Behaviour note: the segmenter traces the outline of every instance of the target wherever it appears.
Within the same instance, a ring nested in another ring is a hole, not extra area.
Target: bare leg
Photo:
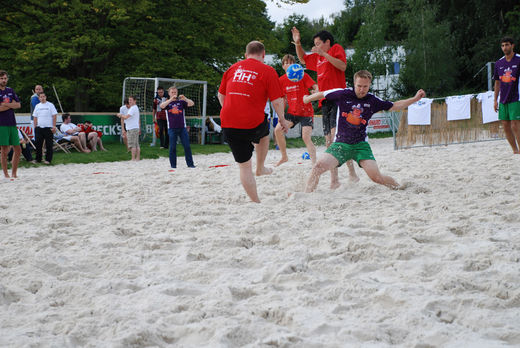
[[[518,149],[516,141],[514,134],[512,130],[511,123],[513,121],[508,121],[502,120],[502,124],[504,129],[504,131],[506,138],[515,154],[518,153]]]
[[[520,120],[512,120],[511,123],[511,130],[514,137],[516,141],[517,149],[516,153],[514,150],[515,155],[516,154],[520,154],[520,148],[519,150],[520,144]]]
[[[0,148],[1,148],[1,164],[3,172],[5,177],[8,178],[10,177],[8,171],[8,153],[10,149],[10,146],[3,146],[3,144]]]
[[[92,132],[88,134],[88,141],[90,144],[92,151],[97,151],[98,134],[96,132]]]
[[[349,173],[349,178],[351,182],[357,182],[360,180],[357,174],[356,173],[353,160],[350,160],[346,162],[346,163]]]
[[[280,152],[282,156],[281,158],[275,166],[278,166],[288,161],[288,158],[286,148],[286,140],[285,135],[282,129],[280,124],[278,123],[274,131],[276,141],[279,147]],[[293,126],[293,122],[289,121],[288,122],[289,128]]]
[[[398,189],[399,185],[393,178],[381,174],[375,160],[362,160],[360,162],[361,166],[365,171],[369,177],[372,181],[377,183],[388,187],[392,189]]]
[[[249,197],[253,202],[260,203],[257,191],[256,181],[253,174],[252,167],[252,161],[251,159],[248,161],[243,163],[239,163],[240,173],[240,178],[242,185],[246,192]],[[257,155],[258,157],[258,152]]]
[[[83,149],[88,149],[87,145],[86,134],[83,132],[82,132],[78,134],[79,139],[82,145]]]
[[[308,126],[304,126],[306,127],[302,127],[302,138],[304,142],[306,145],[308,153],[309,153],[312,164],[316,164],[316,148],[312,141],[311,137],[312,133],[312,127]]]
[[[100,148],[101,151],[108,151],[104,148],[101,137],[98,136],[98,144]]]
[[[140,148],[139,146],[136,148],[133,148],[133,150],[135,149],[135,159],[136,161],[140,161]]]
[[[273,170],[270,168],[265,167],[265,160],[268,152],[269,146],[269,136],[265,136],[260,140],[259,144],[256,145],[256,163],[257,161],[256,170],[256,175],[258,176],[271,174]]]
[[[78,136],[73,136],[72,135],[71,140],[74,144],[79,150],[85,153],[89,153],[91,151],[88,149],[83,147],[83,146]]]
[[[312,192],[315,190],[319,182],[319,179],[322,174],[327,171],[337,167],[339,163],[337,159],[333,156],[325,152],[316,163],[313,167],[310,176],[309,176],[305,190],[306,193]],[[337,175],[337,169],[336,172]]]
[[[21,152],[21,148],[18,144],[18,146],[14,146],[14,151],[12,161],[12,176],[13,178],[17,178],[17,170],[20,158]]]

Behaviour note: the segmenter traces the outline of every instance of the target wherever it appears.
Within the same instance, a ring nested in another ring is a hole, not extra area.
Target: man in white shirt
[[[45,164],[50,164],[53,156],[53,135],[56,131],[56,123],[57,111],[54,105],[46,100],[46,94],[43,92],[39,94],[40,103],[36,105],[33,113],[36,139],[36,161],[40,163],[42,160],[42,152],[43,143],[45,140],[46,146]]]
[[[71,122],[70,115],[68,114],[62,114],[63,123],[60,127],[60,131],[64,134],[63,138],[71,142],[82,152],[87,153],[92,152],[88,148],[86,144],[86,134],[83,132],[81,132],[81,128]]]
[[[128,146],[128,142],[126,130],[125,128],[124,119],[121,118],[120,123],[121,121],[121,137],[127,149],[127,151],[131,151],[130,150]],[[124,105],[121,106],[119,111],[118,118],[120,113],[122,115],[127,115],[130,107],[128,100],[128,98],[124,98]]]
[[[128,141],[128,146],[131,150],[132,156],[132,161],[140,161],[140,148],[139,144],[140,124],[140,115],[138,106],[136,104],[136,100],[134,96],[129,96],[128,99],[130,108],[128,110],[126,114],[120,113],[117,114],[118,117],[124,120],[126,130],[123,130],[123,138],[126,134]]]

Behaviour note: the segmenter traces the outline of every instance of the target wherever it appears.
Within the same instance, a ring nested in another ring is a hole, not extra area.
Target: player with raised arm
[[[303,96],[309,94],[309,89],[312,89],[314,93],[318,91],[318,86],[308,74],[304,73],[300,81],[296,82],[290,81],[287,74],[282,75],[279,79],[282,88],[285,94],[284,102],[288,108],[285,117],[288,123],[288,127],[292,128],[301,122],[302,130],[302,138],[306,146],[312,162],[314,164],[316,160],[316,149],[311,138],[313,126],[313,119],[314,111],[312,105],[303,103]],[[275,136],[282,157],[276,165],[276,167],[288,161],[285,135],[281,126],[275,127]],[[282,59],[282,67],[286,72],[292,64],[296,63],[294,56],[287,54]]]
[[[392,102],[382,100],[369,92],[372,76],[369,71],[363,70],[357,72],[354,76],[354,88],[336,89],[315,93],[309,96],[304,96],[304,102],[307,103],[325,98],[329,101],[338,104],[339,110],[338,127],[334,141],[313,167],[304,192],[313,192],[318,184],[320,176],[325,172],[333,168],[340,166],[347,161],[353,159],[367,174],[372,181],[394,189],[399,188],[399,184],[392,178],[381,174],[372,152],[370,145],[366,141],[366,128],[373,114],[383,110],[394,111],[404,109],[425,96],[425,92],[421,88],[413,98]],[[338,188],[332,184],[338,181],[331,177],[331,189]]]
[[[309,69],[317,72],[317,82],[320,91],[329,90],[335,88],[346,88],[345,72],[347,65],[345,49],[340,45],[334,42],[334,37],[327,31],[320,31],[313,37],[314,45],[311,50],[312,54],[306,54],[301,44],[301,36],[299,30],[294,26],[291,31],[298,58]],[[318,103],[322,110],[322,119],[325,138],[327,149],[333,141],[336,129],[337,109],[337,105],[322,98]],[[347,165],[351,182],[357,182],[359,179],[355,171],[352,161],[348,161]],[[331,169],[331,178],[338,179],[337,168]],[[339,181],[333,185],[339,186]]]

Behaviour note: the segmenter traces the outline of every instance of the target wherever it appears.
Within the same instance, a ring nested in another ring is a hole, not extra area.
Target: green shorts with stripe
[[[363,141],[355,144],[349,144],[338,142],[333,142],[330,146],[325,152],[330,154],[335,157],[338,161],[340,166],[346,162],[351,159],[355,160],[360,166],[360,160],[375,160],[370,146],[367,141]]]
[[[500,120],[510,121],[513,120],[520,120],[520,101],[508,103],[505,104],[499,103],[499,109],[498,116]]]
[[[16,126],[0,126],[0,146],[5,146],[14,145],[12,146],[20,145],[20,140],[18,135],[18,131]]]

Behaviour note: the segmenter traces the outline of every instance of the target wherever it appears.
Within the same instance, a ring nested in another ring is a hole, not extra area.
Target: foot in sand
[[[268,175],[272,174],[273,170],[272,168],[263,167],[262,169],[257,169],[256,172],[256,176]]]

